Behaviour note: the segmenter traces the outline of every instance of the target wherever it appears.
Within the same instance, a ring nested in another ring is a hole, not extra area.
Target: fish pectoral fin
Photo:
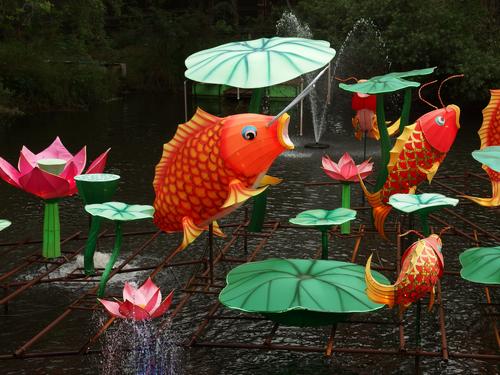
[[[269,185],[276,185],[280,184],[283,180],[283,179],[275,177],[268,175],[264,175],[260,181],[258,186],[261,187]]]
[[[423,168],[419,166],[418,168],[422,173],[426,174],[429,183],[431,183],[431,182],[439,167],[440,163],[440,162],[435,161],[432,166],[428,169]]]
[[[401,118],[397,118],[399,119],[394,122],[394,123],[387,128],[389,135],[390,136],[394,135],[399,129],[400,126],[400,122]]]
[[[234,178],[229,184],[229,194],[225,202],[222,206],[222,208],[229,207],[236,204],[241,203],[254,196],[258,195],[264,191],[269,185],[255,189],[249,188],[244,185],[240,180]]]
[[[409,189],[408,194],[415,194],[417,187],[418,186],[413,186]]]
[[[213,232],[216,236],[221,237],[226,237],[226,236],[222,230],[220,228],[217,222],[215,221],[213,221]]]
[[[198,237],[203,231],[208,228],[202,228],[196,225],[190,217],[185,216],[182,220],[183,234],[183,240],[177,251],[180,251],[184,249]]]
[[[432,308],[434,304],[435,300],[435,287],[433,287],[430,293],[430,296],[428,310],[429,312],[432,311]]]

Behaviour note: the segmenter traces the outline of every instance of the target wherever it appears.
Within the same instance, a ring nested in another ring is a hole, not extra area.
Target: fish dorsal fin
[[[417,124],[411,124],[413,125],[406,126],[403,132],[397,139],[390,153],[390,158],[389,162],[387,166],[389,174],[392,170],[392,169],[396,164],[400,153],[403,149],[410,136],[414,130]]]
[[[192,118],[187,122],[179,125],[173,138],[163,146],[163,153],[159,163],[157,165],[155,171],[155,177],[153,183],[155,193],[164,179],[166,171],[166,167],[177,151],[186,141],[190,137],[207,127],[214,125],[222,119],[213,115],[212,115],[198,107]]]
[[[478,132],[481,142],[480,149],[491,146],[496,146],[500,140],[500,89],[490,90],[491,96],[490,101],[486,107],[482,110],[483,116],[483,120],[482,125]]]

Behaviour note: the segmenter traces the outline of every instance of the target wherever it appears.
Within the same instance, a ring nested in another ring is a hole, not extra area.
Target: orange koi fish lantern
[[[406,309],[414,302],[422,298],[430,291],[429,311],[434,303],[435,287],[436,283],[442,276],[444,269],[444,259],[441,251],[442,245],[440,236],[433,234],[428,237],[421,239],[412,244],[403,254],[401,271],[395,284],[391,285],[385,285],[378,282],[373,278],[371,271],[371,260],[372,256],[369,257],[365,269],[365,278],[367,286],[367,295],[373,302],[386,304],[391,308],[395,305],[399,305],[402,309]]]
[[[264,175],[273,162],[283,151],[293,149],[294,145],[288,137],[289,116],[285,113],[276,118],[258,114],[239,114],[221,118],[210,114],[198,108],[191,120],[179,126],[173,139],[164,145],[162,157],[157,166],[153,184],[156,193],[154,223],[165,232],[184,231],[184,237],[178,251],[183,249],[194,240],[216,220],[228,214],[249,198],[261,193],[274,178]],[[217,226],[214,222],[214,234],[223,235]]]
[[[460,107],[452,104],[445,107],[443,103],[443,108],[437,108],[423,115],[413,124],[405,127],[404,131],[397,139],[394,146],[390,152],[390,159],[387,166],[389,175],[381,190],[374,193],[368,191],[361,179],[361,186],[373,210],[374,224],[379,233],[385,238],[384,225],[391,208],[387,203],[391,195],[398,193],[414,193],[418,184],[426,180],[430,183],[454,142],[459,128]]]

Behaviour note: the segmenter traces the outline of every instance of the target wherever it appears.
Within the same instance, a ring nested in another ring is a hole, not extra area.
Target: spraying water
[[[310,104],[313,126],[315,142],[318,143],[326,128],[326,121],[327,107],[326,100],[327,92],[324,87],[327,86],[326,74],[321,80],[317,82],[315,87],[309,94],[308,99]],[[285,11],[277,22],[276,27],[276,33],[278,36],[291,37],[299,37],[308,39],[312,39],[313,35],[308,24],[300,21],[292,11]],[[305,74],[304,77],[307,85],[316,77],[316,73]]]

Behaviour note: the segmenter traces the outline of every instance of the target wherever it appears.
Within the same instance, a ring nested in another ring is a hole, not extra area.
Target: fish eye
[[[435,119],[435,123],[439,126],[443,126],[445,124],[445,120],[443,116],[437,116]]]
[[[242,135],[245,140],[252,140],[256,138],[257,134],[257,130],[255,126],[247,125],[249,126],[245,126],[242,130]]]

